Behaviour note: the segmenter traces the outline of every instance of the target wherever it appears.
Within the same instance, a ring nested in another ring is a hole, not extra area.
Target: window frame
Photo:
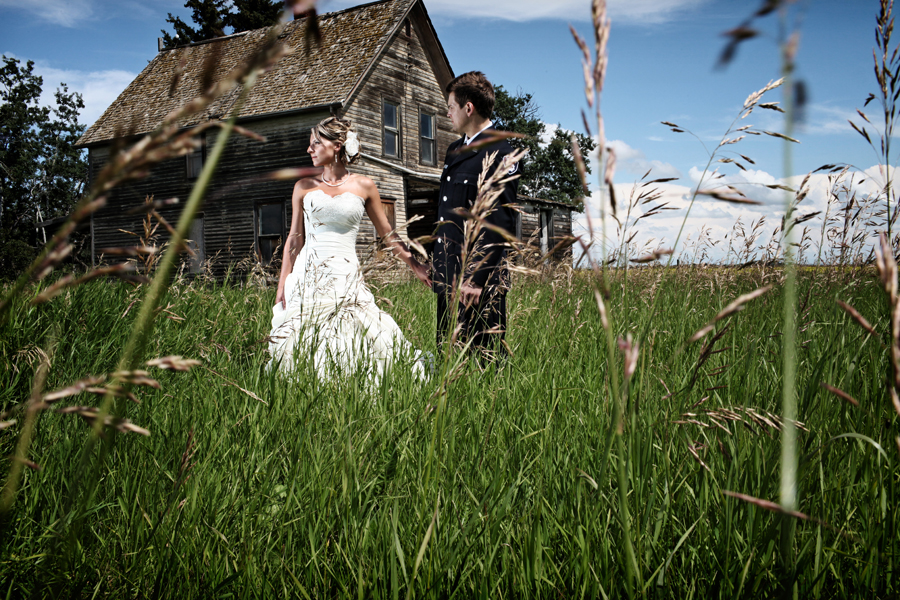
[[[437,144],[436,133],[437,117],[434,112],[420,108],[419,113],[419,164],[426,166],[437,166]],[[428,117],[431,122],[431,137],[428,138],[423,135],[422,128],[422,117]],[[431,153],[432,159],[430,162],[423,159],[423,145],[427,142],[431,147]]]
[[[254,245],[261,264],[268,266],[272,264],[277,258],[276,250],[278,246],[277,240],[281,240],[282,246],[286,237],[286,218],[287,220],[286,207],[287,203],[283,200],[261,200],[254,204]],[[281,231],[278,233],[262,233],[262,210],[264,206],[280,205],[281,211]],[[275,244],[272,248],[272,255],[267,261],[263,253],[261,245],[261,240],[275,240]]]
[[[185,157],[185,176],[188,181],[193,181],[197,179],[202,171],[206,161],[206,137],[204,133],[201,137],[201,147],[186,154]],[[196,165],[196,171],[192,171],[192,160],[199,159],[199,165]]]
[[[382,127],[382,156],[402,160],[402,127],[401,102],[383,96],[381,105]],[[387,125],[385,117],[385,109],[388,104],[392,105],[395,109],[396,127],[391,128]],[[396,154],[387,154],[386,141],[389,133],[396,135]]]

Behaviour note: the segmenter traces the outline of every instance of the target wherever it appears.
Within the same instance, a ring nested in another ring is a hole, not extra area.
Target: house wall
[[[541,222],[540,213],[544,211],[552,216],[550,223],[551,227],[548,250],[552,249],[560,242],[572,235],[572,210],[555,206],[521,201],[517,204],[520,208],[520,240],[536,249],[540,249]],[[553,258],[557,260],[571,260],[572,254],[571,246],[555,252]]]
[[[202,210],[204,237],[203,242],[206,258],[216,258],[213,265],[216,276],[222,276],[230,264],[250,256],[255,247],[255,206],[260,203],[281,201],[286,203],[286,228],[290,222],[290,202],[294,181],[249,181],[261,175],[280,169],[312,165],[306,152],[311,126],[325,117],[328,113],[309,113],[292,117],[248,122],[245,127],[266,137],[265,143],[238,135],[232,135],[222,156]],[[117,187],[109,197],[107,205],[95,214],[93,221],[95,261],[115,262],[110,256],[102,256],[104,248],[134,245],[138,238],[128,232],[142,234],[144,215],[126,215],[130,209],[139,207],[149,195],[158,200],[178,198],[180,204],[160,209],[160,214],[174,226],[195,182],[187,177],[186,158],[179,157],[156,164],[148,177]],[[90,148],[92,178],[96,176],[109,159],[109,146]],[[208,156],[219,132],[210,129],[205,139],[205,149]],[[161,227],[158,231],[161,240],[168,239]]]
[[[361,151],[409,170],[439,176],[447,148],[458,136],[452,132],[450,122],[446,115],[446,100],[429,62],[414,22],[409,22],[409,36],[405,22],[360,86],[357,95],[351,98],[342,115],[353,120],[360,133]],[[399,171],[362,159],[353,169],[372,178],[376,183],[382,196],[395,200],[396,221],[401,236],[406,237],[406,231],[401,228],[407,221],[407,195],[406,177]],[[383,150],[383,100],[399,103],[400,109],[400,158],[385,156]],[[419,111],[435,115],[435,165],[427,165],[420,163]],[[370,223],[366,220],[361,228],[360,238],[375,239]]]

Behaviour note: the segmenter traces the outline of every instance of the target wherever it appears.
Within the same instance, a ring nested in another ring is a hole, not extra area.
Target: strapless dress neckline
[[[365,203],[365,199],[358,195],[352,192],[348,191],[342,192],[333,196],[327,193],[323,188],[317,188],[305,194],[308,196],[315,193],[315,192],[319,192],[323,195],[330,199],[335,199],[339,198],[343,196],[351,196]]]

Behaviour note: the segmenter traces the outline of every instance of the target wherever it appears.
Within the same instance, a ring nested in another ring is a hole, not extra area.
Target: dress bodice
[[[354,248],[364,210],[365,202],[363,198],[351,192],[344,192],[332,197],[319,188],[306,194],[304,201],[304,224],[306,231],[307,243],[311,242],[315,243],[316,239],[326,235],[333,242],[342,241]]]

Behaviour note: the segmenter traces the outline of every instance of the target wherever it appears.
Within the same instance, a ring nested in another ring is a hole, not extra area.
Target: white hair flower
[[[353,131],[349,131],[347,134],[346,139],[344,146],[347,156],[351,157],[356,156],[359,152],[360,146],[357,133]]]

